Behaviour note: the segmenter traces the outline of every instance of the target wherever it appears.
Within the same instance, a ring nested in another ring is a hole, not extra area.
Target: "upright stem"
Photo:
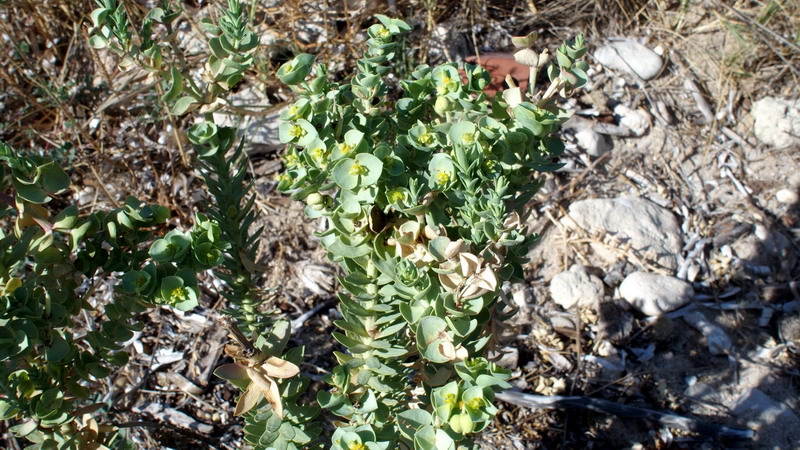
[[[535,85],[536,87],[536,82],[538,74],[538,68],[534,66],[529,68],[529,94],[532,101],[535,97],[536,91]]]

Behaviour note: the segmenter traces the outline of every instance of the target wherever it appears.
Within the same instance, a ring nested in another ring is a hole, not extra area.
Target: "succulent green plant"
[[[292,88],[297,100],[283,112],[278,134],[288,148],[277,188],[306,203],[306,215],[324,220],[327,229],[317,235],[331,260],[342,266],[339,330],[332,335],[348,351],[333,353],[338,363],[324,379],[330,388],[316,392],[318,404],[336,418],[328,446],[335,449],[452,449],[473,447],[473,437],[489,425],[497,411],[494,394],[508,388],[509,371],[486,359],[497,328],[515,312],[502,289],[503,282],[521,279],[528,250],[538,239],[525,228],[526,206],[543,182],[542,173],[558,169],[563,143],[551,135],[570,114],[554,101],[587,83],[582,36],[557,48],[554,59],[533,50],[535,35],[514,39],[518,61],[531,67],[530,90],[524,93],[513,85],[494,99],[483,93],[491,78],[480,65],[417,66],[408,79],[398,81],[390,75],[400,36],[412,28],[405,22],[380,15],[368,31],[367,48],[352,78],[336,83],[311,55],[299,54],[279,69],[276,76]],[[216,124],[212,113],[227,107],[225,97],[252,65],[259,38],[248,26],[241,2],[229,0],[217,23],[205,20],[199,25],[209,34],[208,57],[201,77],[189,71],[174,32],[183,12],[165,0],[147,14],[134,32],[121,1],[101,0],[92,15],[91,46],[117,54],[122,70],[138,68],[151,72],[171,113],[201,115],[186,132],[208,191],[208,208],[196,214],[191,230],[163,230],[170,211],[129,198],[121,208],[81,215],[74,205],[56,213],[48,203],[69,185],[69,176],[50,159],[20,155],[0,143],[0,212],[15,228],[0,235],[0,418],[21,420],[12,430],[42,447],[111,446],[119,439],[99,415],[108,405],[92,401],[88,385],[128,361],[122,346],[138,328],[131,319],[147,308],[161,304],[188,311],[199,304],[198,274],[208,270],[224,281],[229,317],[223,324],[236,344],[225,348],[232,361],[214,372],[242,390],[234,414],[245,416],[244,440],[255,448],[322,448],[319,408],[302,400],[310,381],[300,375],[303,347],[287,349],[290,325],[264,306],[256,253],[262,229],[256,229],[255,196],[247,172],[247,157],[236,129]],[[76,315],[93,307],[84,281],[95,276],[118,278],[112,302],[103,306],[104,323],[85,333],[77,333]],[[543,93],[536,90],[536,76],[544,69],[551,83]]]
[[[263,227],[253,229],[257,218],[253,183],[248,177],[248,160],[244,150],[244,140],[238,138],[236,128],[217,125],[212,113],[227,108],[226,96],[252,65],[260,38],[248,26],[243,4],[237,0],[228,0],[217,23],[202,18],[200,27],[209,34],[208,55],[202,75],[198,78],[188,70],[182,51],[175,41],[173,23],[180,19],[182,12],[168,1],[162,1],[147,14],[140,27],[141,43],[125,38],[131,26],[116,0],[101,0],[92,15],[94,27],[91,44],[96,48],[107,48],[121,57],[120,68],[127,69],[138,67],[153,73],[163,86],[161,101],[171,106],[174,115],[197,113],[203,117],[186,131],[197,157],[196,164],[206,184],[209,208],[197,214],[194,228],[188,233],[173,231],[153,243],[150,254],[155,261],[185,260],[188,268],[170,274],[156,287],[160,298],[176,307],[190,309],[197,305],[197,289],[193,274],[213,266],[215,275],[225,283],[226,289],[221,293],[227,301],[225,312],[233,317],[232,336],[261,358],[234,352],[229,355],[238,362],[221,368],[215,373],[245,390],[237,404],[236,414],[246,417],[245,440],[256,448],[304,448],[319,435],[319,425],[310,421],[319,413],[319,407],[295,404],[309,382],[294,370],[276,372],[274,361],[282,361],[284,369],[299,364],[303,354],[303,348],[285,349],[289,332],[288,323],[277,320],[277,315],[264,305],[265,289],[258,285],[262,269],[256,262],[259,238],[264,231]],[[139,289],[139,283],[151,288],[147,270],[129,276],[128,286]],[[185,252],[188,239],[197,243],[190,258]],[[306,77],[307,73],[296,73],[292,76]],[[161,25],[161,33],[157,32],[156,23]]]
[[[214,249],[209,245],[195,259],[197,269],[221,265],[216,274],[227,283],[229,290],[226,297],[230,300],[233,314],[254,334],[265,331],[270,324],[269,315],[256,314],[262,297],[255,281],[260,274],[255,263],[256,242],[262,231],[250,229],[256,217],[253,207],[255,199],[251,185],[247,180],[247,159],[235,128],[215,124],[212,113],[226,107],[226,94],[240,81],[251,66],[259,37],[248,26],[243,5],[237,0],[229,0],[216,24],[207,18],[200,21],[201,28],[209,34],[207,60],[199,77],[187,68],[183,51],[176,43],[175,25],[182,18],[182,11],[170,1],[164,0],[147,14],[138,28],[139,40],[130,39],[132,26],[124,12],[123,3],[116,0],[96,0],[99,7],[92,12],[93,29],[89,44],[98,49],[108,49],[121,58],[120,67],[126,70],[138,67],[152,73],[164,88],[160,101],[170,105],[173,115],[184,115],[195,111],[202,114],[202,120],[189,127],[186,134],[196,153],[201,173],[207,185],[211,208],[198,216],[198,223],[214,223],[207,231],[209,238],[225,241],[225,249]],[[152,257],[156,261],[182,257],[188,236],[176,231],[156,242]],[[194,303],[191,282],[181,286],[186,297],[182,304],[188,307]],[[175,275],[167,287],[179,294],[180,275]]]
[[[339,364],[325,380],[332,388],[318,392],[318,402],[341,420],[331,440],[332,449],[392,448],[440,449],[470,447],[471,436],[487,427],[497,410],[493,405],[494,393],[508,388],[509,372],[484,358],[497,323],[507,319],[515,310],[501,290],[502,282],[520,279],[528,250],[538,237],[525,227],[526,206],[543,182],[542,174],[562,167],[556,160],[565,145],[551,135],[570,114],[555,103],[555,93],[565,96],[586,83],[585,64],[578,59],[586,52],[581,36],[557,49],[555,64],[532,50],[535,35],[513,41],[527,50],[517,58],[531,67],[531,91],[524,93],[513,87],[492,100],[482,91],[491,81],[488,72],[478,65],[417,66],[410,79],[400,81],[401,98],[395,101],[388,95],[390,64],[397,50],[396,37],[411,29],[405,22],[378,15],[379,23],[369,28],[366,54],[357,63],[357,72],[344,83],[330,81],[323,64],[313,65],[310,55],[299,55],[278,70],[280,80],[291,86],[298,99],[284,113],[279,135],[287,145],[286,172],[278,177],[279,189],[306,203],[306,215],[325,220],[326,230],[317,234],[330,259],[342,265],[345,275],[339,280],[346,292],[339,295],[342,318],[333,337],[347,349],[347,353],[335,353]],[[535,92],[536,73],[546,67],[552,85],[543,93]]]
[[[88,414],[108,407],[92,399],[90,383],[110,375],[112,367],[125,365],[129,357],[120,344],[131,339],[142,327],[130,319],[155,304],[166,304],[186,311],[197,305],[197,274],[218,264],[218,260],[206,255],[224,251],[225,246],[218,233],[209,232],[219,227],[212,221],[198,217],[196,228],[189,233],[173,230],[143,249],[170,216],[168,208],[143,204],[131,196],[127,198],[124,205],[111,211],[100,211],[81,217],[76,206],[69,206],[56,214],[48,204],[69,186],[69,176],[50,159],[36,156],[22,156],[0,141],[0,186],[3,192],[2,214],[15,225],[10,233],[0,235],[0,367],[0,417],[7,419],[21,417],[25,421],[11,428],[15,434],[47,448],[80,448],[109,444],[114,438],[113,430],[99,424]],[[80,333],[78,314],[96,309],[89,300],[92,293],[91,279],[97,276],[119,280],[111,303],[102,305],[102,320]]]

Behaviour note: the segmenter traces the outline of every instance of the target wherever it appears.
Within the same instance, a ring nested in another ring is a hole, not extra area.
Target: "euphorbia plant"
[[[411,28],[402,21],[378,15],[380,23],[369,28],[368,48],[353,77],[340,84],[329,79],[324,65],[314,65],[311,55],[298,55],[276,73],[298,96],[284,113],[279,135],[289,146],[278,188],[307,203],[306,214],[327,222],[319,240],[344,271],[335,339],[348,350],[334,353],[338,364],[325,379],[331,388],[317,393],[319,403],[337,417],[330,447],[340,449],[390,448],[447,449],[470,445],[472,436],[487,427],[497,410],[493,403],[495,393],[508,387],[509,373],[485,358],[497,324],[514,313],[501,289],[503,282],[521,278],[526,252],[537,238],[524,228],[525,206],[542,184],[541,172],[556,170],[563,143],[550,136],[569,114],[554,103],[555,94],[567,95],[586,81],[582,39],[560,46],[552,63],[532,49],[535,36],[516,39],[519,61],[533,68],[530,93],[512,87],[493,100],[482,93],[490,78],[481,66],[447,64],[432,68],[422,65],[397,86],[391,84],[389,64],[398,50],[396,37]],[[316,406],[297,404],[309,381],[298,376],[303,348],[286,349],[290,327],[259,308],[258,265],[254,262],[260,230],[250,230],[255,218],[252,182],[247,181],[247,160],[234,128],[216,125],[212,113],[226,106],[225,95],[250,68],[259,38],[248,28],[241,3],[230,0],[218,23],[203,21],[211,53],[201,75],[189,71],[174,36],[181,13],[166,0],[150,11],[135,34],[121,5],[116,0],[100,0],[93,14],[92,45],[118,54],[121,69],[144,68],[162,85],[162,100],[177,115],[195,112],[203,116],[187,132],[209,192],[209,206],[189,231],[172,230],[145,246],[168,217],[165,208],[145,205],[131,198],[121,208],[80,217],[74,205],[56,213],[46,208],[51,196],[66,188],[69,179],[52,161],[19,155],[0,145],[0,199],[16,212],[13,232],[0,235],[0,361],[2,368],[0,416],[24,420],[13,430],[42,446],[100,446],[113,443],[92,414],[104,404],[89,404],[87,383],[108,375],[110,366],[127,362],[122,346],[136,328],[130,319],[152,304],[167,304],[187,311],[198,304],[197,273],[215,266],[234,318],[224,322],[236,344],[225,349],[233,361],[215,372],[244,390],[234,412],[246,416],[245,439],[256,448],[308,448],[320,433]],[[103,308],[108,322],[80,337],[73,335],[74,317],[89,306],[79,290],[85,277],[121,274],[114,301]],[[552,84],[543,94],[535,91],[536,72],[545,68]]]
[[[248,162],[242,140],[237,138],[237,129],[216,124],[213,113],[228,107],[227,95],[242,79],[253,63],[259,39],[248,24],[243,4],[237,0],[228,0],[216,23],[208,19],[200,19],[200,26],[208,35],[208,57],[200,74],[187,68],[186,58],[176,40],[176,32],[183,17],[178,7],[168,0],[159,1],[141,22],[135,40],[122,2],[115,0],[96,0],[99,7],[90,15],[94,26],[90,43],[96,48],[108,49],[120,57],[120,69],[142,68],[163,87],[160,101],[168,105],[174,115],[194,113],[201,117],[186,132],[196,154],[196,162],[207,188],[208,204],[190,236],[199,242],[196,260],[217,265],[214,274],[226,284],[221,293],[227,301],[227,311],[236,320],[227,322],[240,347],[230,346],[228,353],[236,362],[216,370],[217,375],[230,381],[246,391],[237,403],[236,414],[245,416],[245,440],[257,448],[304,448],[319,434],[319,425],[311,422],[319,411],[319,407],[297,404],[297,400],[309,381],[297,375],[297,366],[302,358],[303,348],[285,349],[289,334],[288,321],[278,321],[277,315],[262,306],[265,289],[259,285],[261,270],[255,260],[262,228],[253,229],[257,218],[253,181],[248,179]],[[172,298],[196,302],[191,283],[184,277],[189,272],[180,272],[165,280],[162,295]],[[151,253],[155,259],[161,255],[183,254],[188,234],[174,231],[152,245]],[[225,246],[220,249],[209,246],[206,240],[221,241]],[[210,228],[202,225],[209,222],[215,225]]]
[[[191,233],[174,230],[146,246],[170,216],[168,208],[144,204],[129,196],[121,207],[108,211],[97,211],[81,218],[75,204],[56,211],[49,203],[69,185],[69,177],[53,160],[36,155],[20,155],[4,142],[0,142],[0,215],[13,230],[0,230],[0,409],[2,420],[21,418],[21,422],[10,429],[15,433],[45,448],[102,448],[115,442],[113,427],[98,424],[94,414],[109,407],[90,390],[91,383],[110,375],[112,367],[127,364],[128,356],[121,345],[143,327],[131,321],[133,317],[156,304],[168,305],[188,311],[198,305],[197,274],[219,264],[221,255],[228,247],[220,238],[217,224],[200,214]],[[93,277],[119,278],[110,303],[99,304],[90,301],[94,288]],[[93,326],[81,331],[81,311],[98,309]]]
[[[565,95],[586,83],[585,64],[579,60],[586,51],[581,37],[560,47],[547,70],[551,84],[544,93],[524,92],[513,86],[502,96],[487,98],[483,91],[491,77],[480,65],[417,66],[410,79],[399,82],[402,95],[393,101],[389,82],[390,63],[398,49],[395,37],[411,29],[405,22],[378,15],[380,23],[368,28],[367,52],[357,63],[357,72],[344,84],[331,81],[322,63],[313,67],[313,57],[301,54],[279,69],[277,76],[292,88],[298,99],[284,113],[279,135],[287,145],[286,172],[279,177],[279,189],[307,203],[306,215],[326,221],[326,230],[318,235],[331,260],[340,264],[346,274],[339,280],[346,292],[339,295],[342,318],[333,337],[348,349],[346,353],[335,352],[339,364],[326,379],[332,388],[318,393],[319,404],[340,418],[331,443],[334,449],[388,448],[398,445],[422,449],[444,449],[470,445],[470,436],[486,428],[497,410],[492,404],[495,393],[508,388],[509,373],[485,358],[496,324],[515,312],[500,288],[504,281],[520,280],[527,252],[538,236],[528,233],[524,223],[526,206],[543,182],[542,174],[562,166],[553,160],[563,152],[563,142],[550,136],[570,114],[555,104],[555,94]],[[532,51],[535,34],[514,40],[523,50],[516,56],[535,73],[549,63],[546,55]]]

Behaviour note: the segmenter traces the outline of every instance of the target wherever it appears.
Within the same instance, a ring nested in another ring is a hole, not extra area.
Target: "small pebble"
[[[578,132],[575,136],[579,147],[583,148],[589,156],[596,157],[601,156],[611,149],[611,144],[607,138],[589,127]]]
[[[649,114],[641,108],[633,109],[623,105],[619,105],[614,108],[614,114],[620,117],[619,122],[621,126],[626,127],[632,131],[635,136],[643,136],[649,129],[651,122],[651,118]]]
[[[655,52],[633,40],[626,39],[613,41],[606,45],[597,48],[594,53],[595,59],[603,65],[612,69],[632,74],[637,76],[641,79],[646,80],[652,79],[658,75],[663,64],[663,59]]]
[[[778,191],[775,195],[776,200],[781,203],[788,204],[793,204],[797,203],[800,197],[796,191],[787,189],[783,189]]]
[[[755,236],[760,240],[763,241],[767,240],[769,237],[769,229],[765,226],[762,224],[757,224],[754,231]]]
[[[594,306],[602,299],[604,288],[601,280],[595,276],[588,273],[585,267],[575,263],[569,270],[556,275],[551,281],[550,286],[550,293],[554,301],[566,310],[570,309],[577,304],[584,306]]]
[[[721,355],[728,354],[732,346],[732,341],[720,326],[715,323],[708,320],[702,312],[695,311],[688,314],[683,317],[687,323],[698,331],[705,337],[707,346],[710,353],[714,355]]]
[[[789,100],[780,98],[766,97],[755,102],[752,106],[750,111],[754,121],[754,133],[757,139],[765,144],[778,148],[787,148],[800,144],[800,100]]]
[[[682,280],[670,276],[641,272],[634,272],[626,277],[619,288],[620,296],[643,313],[650,316],[658,316],[662,314],[679,308],[690,302],[694,296],[694,290],[690,284]]]

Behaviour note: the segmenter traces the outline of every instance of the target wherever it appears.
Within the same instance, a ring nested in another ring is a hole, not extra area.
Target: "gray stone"
[[[568,121],[563,124],[564,129],[574,129],[576,142],[579,148],[585,151],[589,156],[596,157],[601,156],[612,149],[612,142],[608,136],[598,133],[594,128],[594,122],[577,116],[573,116]]]
[[[694,290],[690,284],[682,280],[668,276],[643,272],[634,272],[626,277],[619,287],[620,296],[641,312],[649,316],[657,316],[684,306],[694,298]]]
[[[581,227],[592,233],[599,232],[609,237],[613,237],[623,245],[630,244],[630,249],[644,256],[653,257],[657,263],[671,271],[677,268],[676,255],[682,250],[682,242],[680,226],[674,215],[670,212],[645,199],[634,197],[621,197],[613,199],[589,199],[572,203],[569,208],[569,216],[561,220],[568,227]],[[610,263],[617,261],[620,255],[600,245],[592,245],[596,254]]]
[[[749,427],[756,428],[756,441],[762,444],[769,444],[769,448],[797,448],[800,425],[800,418],[785,404],[774,400],[758,388],[751,388],[744,392],[731,409],[734,414],[746,420]]]
[[[624,105],[619,105],[614,108],[615,115],[619,116],[619,124],[628,129],[637,137],[645,135],[649,129],[651,124],[651,118],[650,114],[640,108],[634,109],[628,107]]]
[[[579,147],[585,150],[588,155],[593,157],[597,157],[601,156],[607,152],[612,148],[612,144],[607,137],[589,128],[577,132],[575,136]]]
[[[754,121],[754,135],[763,143],[778,148],[784,148],[800,144],[800,99],[793,101],[771,97],[767,97],[754,102],[751,111]]]
[[[698,331],[705,337],[707,346],[711,354],[716,355],[723,355],[728,353],[732,347],[732,343],[729,337],[720,326],[708,320],[702,312],[698,311],[693,311],[683,317],[686,322]]]
[[[584,306],[591,306],[595,305],[602,299],[604,290],[602,281],[594,275],[590,275],[582,265],[575,264],[567,271],[560,273],[553,277],[550,283],[550,294],[554,301],[566,310],[571,308],[577,304]]]
[[[663,64],[662,58],[655,52],[633,40],[625,39],[611,42],[596,49],[594,53],[594,58],[604,66],[611,69],[622,71],[635,75],[644,80],[649,80],[655,77],[660,71]]]
[[[737,240],[730,246],[732,251],[741,262],[745,270],[749,275],[760,276],[766,276],[783,271],[788,273],[794,265],[796,259],[796,255],[790,239],[778,230],[772,229],[758,223],[753,229],[753,232]]]
[[[495,362],[500,366],[509,369],[513,370],[518,368],[519,356],[519,352],[518,348],[509,346],[498,351],[490,353],[490,357],[493,361],[496,357],[497,358]]]
[[[613,300],[600,302],[597,309],[598,317],[597,331],[599,337],[603,338],[615,343],[621,342],[629,336],[632,332],[634,319],[632,314],[628,311],[629,307],[625,301],[621,300]]]
[[[558,227],[548,227],[541,236],[539,242],[531,250],[528,254],[528,258],[531,262],[530,267],[533,273],[538,277],[545,280],[550,280],[563,270],[561,265],[564,251],[562,243],[563,237]],[[528,223],[533,229],[537,229],[535,220],[529,220]]]
[[[282,109],[261,115],[240,114],[223,110],[213,114],[214,119],[218,126],[232,126],[239,129],[239,133],[245,136],[248,154],[253,154],[270,152],[282,149],[285,145],[280,142],[278,130]],[[253,87],[246,87],[231,96],[229,101],[239,109],[262,112],[270,106],[269,101],[264,93]]]
[[[778,202],[791,205],[800,202],[800,197],[796,191],[791,189],[782,189],[776,192],[775,197]]]

